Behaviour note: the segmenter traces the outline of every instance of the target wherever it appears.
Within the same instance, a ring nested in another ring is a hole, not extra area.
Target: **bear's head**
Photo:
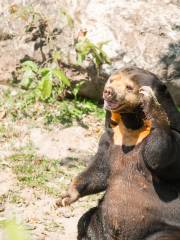
[[[165,87],[155,75],[145,70],[134,67],[127,67],[129,68],[124,68],[118,71],[111,75],[106,84],[104,90],[103,94],[104,102],[105,109],[112,112],[127,113],[134,112],[141,107],[140,97],[140,93],[139,91],[142,86],[150,86],[154,92],[154,93],[158,99],[159,97],[163,86]]]

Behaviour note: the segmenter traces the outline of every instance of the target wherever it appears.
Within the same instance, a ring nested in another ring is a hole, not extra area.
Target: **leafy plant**
[[[38,11],[31,5],[27,5],[23,6],[15,4],[10,6],[10,12],[19,18],[23,19],[25,22],[25,33],[30,33],[31,37],[26,41],[34,41],[34,50],[40,50],[42,57],[42,63],[37,64],[33,61],[26,61],[21,64],[19,72],[20,74],[19,78],[21,87],[26,90],[32,89],[37,98],[43,101],[47,101],[52,95],[57,97],[63,99],[65,95],[66,89],[71,87],[70,81],[64,72],[59,66],[58,62],[61,58],[59,49],[58,51],[54,45],[54,40],[56,39],[56,35],[58,31],[56,28],[52,29],[49,27],[49,23],[46,17],[42,13]],[[69,14],[64,10],[62,10],[61,13],[67,20],[68,25],[73,26],[73,20]],[[44,46],[46,46],[48,50],[47,54],[44,53]]]
[[[55,85],[54,80],[55,78],[60,80],[58,84],[59,89],[58,91],[59,95],[64,95],[64,90],[66,87],[70,87],[70,82],[63,70],[59,67],[59,63],[61,58],[61,49],[57,49],[55,41],[57,34],[60,34],[61,30],[56,28],[51,28],[47,17],[43,13],[37,10],[30,3],[24,6],[19,4],[12,4],[9,9],[11,14],[21,19],[25,22],[25,33],[29,33],[29,37],[25,41],[34,41],[34,49],[39,50],[42,56],[42,63],[39,67],[35,62],[31,61],[27,61],[22,64],[21,69],[23,73],[22,75],[21,84],[22,88],[27,89],[33,89],[37,87],[37,81],[38,83],[38,92],[40,99],[44,101],[48,99],[51,95],[53,89]],[[108,41],[102,42],[95,44],[86,37],[86,34],[82,34],[75,45],[75,49],[77,53],[77,62],[80,66],[87,56],[91,57],[97,68],[98,68],[104,63],[111,63],[107,55],[103,50],[103,46],[108,43]],[[61,9],[60,12],[62,16],[66,18],[67,25],[74,28],[74,22],[72,18],[65,9]],[[71,91],[76,98],[77,96],[77,92],[82,84],[78,84],[77,87],[71,89]],[[46,53],[43,51],[46,45]]]
[[[42,58],[42,62],[43,64],[46,60],[48,63],[49,59],[50,61],[49,56],[52,51],[56,49],[55,43],[54,40],[55,40],[57,35],[60,30],[56,28],[52,29],[51,28],[48,20],[46,15],[45,15],[41,12],[37,10],[30,4],[25,5],[17,4],[12,4],[9,10],[12,15],[22,20],[25,24],[24,31],[26,37],[25,41],[28,42],[33,41],[34,43],[34,48],[35,50],[40,52]],[[45,52],[44,50],[45,45],[49,51]],[[29,36],[26,36],[27,32]]]
[[[77,83],[76,84],[72,90],[72,93],[75,99],[76,100],[77,100],[77,96],[79,92],[81,87],[84,83],[84,81],[81,81]]]
[[[35,62],[31,61],[25,61],[20,69],[21,74],[20,75],[20,80],[21,78],[20,84],[22,88],[27,90],[30,89],[35,90],[34,92],[37,97],[41,100],[44,101],[50,98],[51,97],[53,88],[56,90],[57,95],[61,95],[66,88],[71,87],[70,81],[63,71],[63,70],[56,66],[49,65],[48,67],[44,67],[38,66]]]
[[[53,74],[59,81],[59,89],[58,91],[59,95],[63,95],[62,94],[66,87],[70,87],[71,85],[70,81],[63,71],[63,70],[59,68],[55,68],[54,70],[53,68]]]
[[[24,61],[26,62],[22,63],[21,68],[20,70],[22,74],[21,77],[21,84],[20,84],[22,88],[26,89],[33,88],[33,84],[34,86],[35,82],[37,82],[38,66],[35,62],[31,61]]]
[[[108,43],[108,41],[104,42],[101,42],[97,44],[92,43],[86,36],[82,37],[81,37],[79,41],[76,43],[75,47],[77,54],[77,64],[80,65],[81,65],[84,60],[85,60],[87,56],[91,56],[93,61],[98,69],[103,63],[105,63],[110,64],[110,60],[107,55],[103,50],[103,46]]]
[[[37,95],[36,89],[23,90],[18,88],[15,91],[13,88],[4,91],[4,92],[0,97],[0,109],[5,110],[7,118],[11,118],[15,121],[20,119],[29,118],[33,120],[39,119],[42,121],[41,123],[49,124],[54,123],[61,123],[67,125],[71,125],[75,121],[83,121],[86,115],[93,115],[98,120],[103,120],[104,116],[104,111],[102,107],[98,106],[97,102],[86,99],[82,99],[78,97],[71,99],[65,99],[62,101],[57,101],[53,96],[45,101],[39,101]],[[2,131],[0,125],[0,136],[3,136],[5,130],[2,124]],[[52,89],[52,95],[54,94]]]
[[[104,111],[101,107],[100,109],[95,102],[88,100],[76,99],[72,101],[64,101],[60,104],[58,109],[57,109],[56,113],[52,112],[54,113],[48,112],[45,116],[45,123],[47,124],[59,122],[67,126],[72,124],[74,120],[75,121],[82,122],[83,119],[85,115],[92,114],[94,114],[96,118],[97,118],[100,120],[104,119]]]
[[[40,93],[40,97],[42,100],[46,100],[47,99],[51,96],[52,88],[52,75],[50,71],[48,74],[47,74],[43,77],[42,78],[38,85],[38,89]]]
[[[79,91],[84,82],[82,81],[76,84],[72,84],[69,78],[68,78],[61,62],[62,49],[57,49],[55,40],[57,35],[61,33],[62,29],[55,28],[51,27],[46,16],[31,5],[27,5],[23,6],[19,4],[12,4],[10,7],[10,13],[24,21],[26,41],[33,41],[35,50],[40,52],[42,56],[42,62],[36,62],[32,60],[25,61],[21,64],[17,74],[18,86],[20,85],[23,91],[18,91],[15,97],[10,94],[9,95],[7,103],[5,104],[11,115],[15,119],[20,119],[24,117],[29,117],[36,118],[40,116],[44,118],[46,123],[57,122],[57,120],[62,123],[69,124],[75,120],[80,121],[84,114],[93,113],[94,106],[88,106],[89,102],[78,98]],[[95,44],[87,38],[85,34],[79,37],[74,47],[77,54],[77,62],[80,66],[86,58],[90,57],[98,70],[103,63],[111,63],[103,48],[108,42],[102,42]],[[74,22],[72,18],[65,9],[61,9],[60,12],[62,16],[62,19],[65,18],[67,23],[65,26],[74,27]],[[72,97],[73,96],[75,100],[69,101],[64,101],[67,95]],[[98,113],[98,107],[94,111]],[[63,100],[63,102],[58,101],[56,100]],[[44,47],[46,47],[46,51],[44,51]],[[44,101],[46,104],[42,105]]]

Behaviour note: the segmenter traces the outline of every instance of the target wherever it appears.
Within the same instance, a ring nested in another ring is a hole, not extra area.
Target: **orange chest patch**
[[[146,120],[144,121],[144,125],[142,128],[135,130],[130,129],[126,128],[121,118],[121,115],[117,113],[112,113],[111,120],[118,122],[118,125],[114,127],[112,126],[114,133],[113,139],[115,145],[124,145],[129,146],[136,145],[142,142],[144,138],[146,138],[150,133],[152,124],[150,120]]]

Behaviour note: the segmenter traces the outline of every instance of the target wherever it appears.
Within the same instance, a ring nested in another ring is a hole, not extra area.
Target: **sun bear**
[[[106,125],[105,132],[100,139],[98,151],[89,167],[73,179],[69,189],[60,202],[63,206],[69,205],[85,195],[93,194],[105,191],[104,195],[97,207],[91,209],[80,218],[78,225],[78,240],[180,240],[180,200],[179,196],[180,188],[180,114],[177,110],[165,86],[153,73],[134,67],[127,67],[115,72],[108,80],[103,91],[104,104],[107,114]]]

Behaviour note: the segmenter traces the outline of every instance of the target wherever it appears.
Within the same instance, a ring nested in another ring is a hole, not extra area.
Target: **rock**
[[[11,79],[11,74],[22,59],[26,56],[33,58],[39,61],[42,57],[39,51],[34,48],[35,42],[31,41],[27,42],[23,31],[25,23],[14,17],[8,11],[9,5],[16,4],[32,4],[37,9],[43,12],[44,16],[47,16],[50,28],[59,30],[54,43],[54,46],[61,49],[62,53],[62,60],[66,65],[65,70],[70,78],[74,81],[85,80],[85,83],[80,92],[84,96],[98,99],[101,97],[104,84],[109,74],[113,71],[121,67],[128,65],[136,65],[151,71],[158,75],[161,80],[165,82],[177,105],[180,105],[180,82],[179,78],[180,72],[179,66],[180,46],[180,26],[179,21],[180,17],[179,4],[179,0],[170,0],[166,1],[152,0],[141,0],[137,1],[131,0],[74,0],[66,1],[44,0],[39,3],[39,1],[9,0],[5,0],[0,3],[1,14],[0,17],[0,47],[1,51],[0,58],[0,82]],[[103,41],[110,41],[103,48],[110,58],[112,62],[112,66],[103,65],[99,73],[94,68],[92,64],[73,69],[76,62],[76,57],[74,47],[74,42],[79,30],[87,28],[87,37],[95,43]],[[60,13],[60,9],[65,9],[72,18],[74,22],[74,28],[69,27]],[[45,55],[48,51],[45,47]]]
[[[177,104],[180,105],[180,90],[178,78],[180,73],[180,69],[174,66],[180,66],[178,58],[180,55],[180,26],[177,19],[180,17],[179,5],[179,1],[142,1],[110,0],[103,1],[91,0],[80,4],[76,9],[80,16],[81,22],[81,26],[86,28],[88,33],[88,37],[94,42],[110,40],[104,49],[112,61],[112,67],[110,72],[126,65],[136,65],[151,71],[158,75],[167,85]],[[104,71],[109,73],[109,71],[105,66]],[[171,69],[173,69],[174,74],[171,73]]]
[[[174,101],[178,107],[179,105],[180,107],[180,78],[177,78],[179,79],[169,81],[168,83],[167,81],[167,86],[171,95],[173,96]]]

